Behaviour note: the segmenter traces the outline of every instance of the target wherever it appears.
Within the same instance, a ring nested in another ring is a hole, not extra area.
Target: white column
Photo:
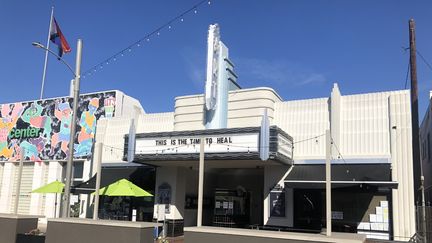
[[[197,225],[198,227],[202,226],[202,218],[203,198],[204,178],[204,139],[202,136],[200,143],[200,148],[199,167],[199,174],[198,201],[197,220]]]
[[[98,151],[98,155],[96,161],[96,168],[97,166],[96,173],[96,182],[95,189],[94,204],[93,215],[93,219],[96,220],[98,219],[99,197],[99,193],[101,177],[101,170],[102,158],[102,154],[103,144],[101,143],[97,143],[96,146],[96,150]]]
[[[332,229],[331,212],[331,163],[330,159],[331,155],[331,147],[332,147],[330,134],[330,130],[326,130],[326,182],[326,234],[327,236],[331,236]]]

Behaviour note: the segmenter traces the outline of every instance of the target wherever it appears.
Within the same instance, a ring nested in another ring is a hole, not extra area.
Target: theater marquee
[[[144,138],[136,140],[136,154],[171,154],[194,153],[199,153],[201,137],[195,136],[190,136],[186,137],[180,136],[182,137],[152,138]],[[208,136],[204,137],[205,149],[205,153],[219,153],[242,152],[258,152],[258,143],[259,133],[253,134],[230,134],[215,136]]]
[[[271,126],[270,131],[269,142],[266,146],[260,145],[260,127],[231,128],[227,129],[213,129],[193,131],[185,131],[136,134],[135,144],[130,146],[128,136],[125,139],[125,150],[124,158],[127,158],[129,152],[133,153],[135,162],[179,160],[198,160],[200,151],[200,141],[204,138],[204,150],[206,159],[215,160],[260,160],[260,150],[265,149],[269,150],[269,160],[274,160],[286,164],[292,164],[292,138],[276,126]]]

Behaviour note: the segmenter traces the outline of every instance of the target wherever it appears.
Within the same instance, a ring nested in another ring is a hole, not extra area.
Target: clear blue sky
[[[409,55],[401,48],[408,46],[408,21],[412,16],[416,21],[418,50],[432,65],[432,1],[425,0],[415,1],[383,0],[378,1],[314,0],[282,0],[254,1],[213,0],[210,6],[205,4],[194,14],[186,15],[183,23],[176,22],[170,31],[162,30],[160,36],[137,48],[100,69],[93,75],[82,80],[81,87],[82,92],[118,89],[139,100],[147,112],[173,111],[175,96],[203,93],[204,86],[206,59],[206,43],[208,24],[220,23],[222,39],[230,50],[230,59],[235,63],[240,85],[244,88],[262,86],[272,87],[286,100],[329,96],[333,82],[339,83],[342,94],[349,94],[404,89]],[[46,42],[51,6],[55,4],[55,16],[74,52],[65,56],[66,61],[75,66],[76,39],[82,37],[84,44],[82,70],[86,70],[137,40],[178,14],[194,5],[199,0],[105,1],[43,1],[1,0],[0,5],[1,103],[35,99],[39,97],[44,52],[31,46],[32,41]],[[50,58],[46,82],[45,98],[68,95],[71,75],[66,68],[54,58]],[[427,105],[429,92],[432,88],[432,72],[418,56],[418,71],[421,120]]]

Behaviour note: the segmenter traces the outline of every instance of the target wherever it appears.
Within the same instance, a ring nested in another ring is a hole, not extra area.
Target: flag
[[[59,26],[55,18],[53,18],[53,22],[51,23],[50,36],[50,41],[57,45],[58,47],[58,56],[61,57],[65,53],[71,52],[71,49],[62,32],[61,31]]]

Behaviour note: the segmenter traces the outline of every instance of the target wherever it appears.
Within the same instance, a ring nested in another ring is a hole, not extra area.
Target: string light
[[[84,77],[89,74],[96,71],[97,68],[102,69],[104,65],[108,65],[112,61],[116,61],[118,57],[123,57],[126,53],[132,52],[132,48],[140,47],[144,44],[143,41],[150,42],[150,38],[155,36],[160,36],[162,29],[166,29],[170,30],[173,29],[173,24],[177,21],[184,22],[184,17],[192,12],[196,14],[198,13],[198,8],[203,6],[206,2],[209,6],[211,2],[208,0],[202,0],[177,16],[173,18],[153,31],[147,34],[142,38],[130,45],[111,56],[102,61],[86,71],[81,75]]]

